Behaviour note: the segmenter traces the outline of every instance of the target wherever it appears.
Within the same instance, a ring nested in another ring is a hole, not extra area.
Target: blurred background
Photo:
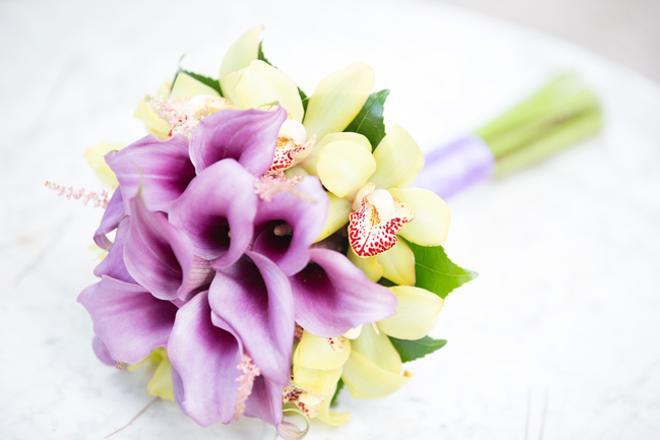
[[[660,81],[660,1],[656,0],[500,0],[442,0],[447,3],[456,5],[491,16],[528,26],[554,35],[590,49],[599,54],[626,65],[655,80]]]

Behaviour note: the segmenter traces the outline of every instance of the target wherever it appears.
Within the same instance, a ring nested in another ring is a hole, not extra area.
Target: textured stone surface
[[[448,338],[449,344],[429,359],[408,366],[415,373],[407,388],[380,402],[356,402],[343,395],[340,405],[354,414],[352,423],[336,430],[315,426],[309,439],[513,439],[536,438],[589,440],[652,439],[660,430],[660,350],[655,338],[660,332],[660,233],[660,124],[660,89],[636,75],[571,46],[531,32],[429,2],[306,2],[304,7],[287,2],[188,2],[169,6],[156,2],[51,2],[5,1],[0,4],[0,49],[4,60],[0,75],[0,101],[3,105],[0,180],[3,207],[0,219],[0,372],[0,438],[99,439],[126,423],[151,399],[144,392],[145,376],[128,375],[100,365],[91,351],[91,322],[74,298],[92,278],[96,256],[90,249],[91,235],[102,212],[57,198],[42,187],[44,179],[98,190],[100,186],[81,158],[84,148],[100,141],[127,143],[143,134],[140,125],[130,117],[137,100],[171,76],[180,55],[187,52],[186,67],[213,74],[228,43],[255,22],[267,24],[265,49],[269,58],[293,75],[308,91],[325,74],[356,58],[375,66],[378,86],[393,89],[387,108],[388,120],[406,127],[426,147],[441,144],[480,124],[561,68],[574,68],[583,74],[602,95],[609,120],[602,136],[549,162],[492,185],[481,186],[452,200],[453,223],[447,248],[456,261],[481,272],[479,279],[449,297],[434,336]],[[182,415],[173,404],[158,402],[116,439],[165,439],[272,438],[272,429],[254,421],[202,429]]]

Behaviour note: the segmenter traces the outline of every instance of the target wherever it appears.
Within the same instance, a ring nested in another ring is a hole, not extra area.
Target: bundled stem
[[[501,176],[533,164],[598,132],[602,127],[602,113],[600,104],[596,96],[575,74],[567,73],[558,76],[529,97],[475,132],[489,146],[496,160],[496,175]]]

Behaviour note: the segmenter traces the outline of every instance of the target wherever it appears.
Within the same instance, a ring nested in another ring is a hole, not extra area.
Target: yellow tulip
[[[412,221],[404,225],[398,234],[414,243],[424,246],[437,246],[442,244],[445,240],[447,236],[450,222],[450,210],[447,204],[436,194],[426,189],[414,188],[391,188],[389,191],[396,199],[403,203],[411,209],[413,213],[413,217]]]
[[[364,64],[355,63],[340,71],[334,73],[325,78],[319,83],[309,99],[304,121],[305,126],[310,135],[316,135],[319,139],[329,133],[342,132],[360,111],[373,88],[374,80],[374,73],[372,68]]]
[[[400,339],[415,340],[424,337],[435,326],[438,316],[443,304],[443,300],[435,294],[424,289],[410,286],[395,286],[389,288],[397,299],[397,307],[395,313],[390,317],[378,322],[378,328],[387,335]]]
[[[370,180],[379,188],[403,187],[409,185],[414,182],[418,174],[424,165],[424,157],[421,150],[409,133],[398,125],[394,125],[389,129],[387,134],[381,141],[375,150],[374,155],[377,165],[376,171]]]

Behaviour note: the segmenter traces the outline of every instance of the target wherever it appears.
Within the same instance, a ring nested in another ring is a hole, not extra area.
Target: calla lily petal
[[[424,157],[421,150],[410,134],[398,125],[394,125],[390,129],[388,133],[381,141],[373,154],[377,164],[377,168],[370,180],[379,188],[403,187],[412,184],[424,165]]]
[[[118,183],[115,175],[105,161],[104,156],[108,153],[112,151],[121,149],[122,145],[110,144],[100,144],[94,147],[88,148],[84,153],[84,158],[102,183],[107,187],[113,189],[117,187]]]
[[[372,147],[367,138],[362,134],[350,132],[327,133],[321,140],[314,145],[301,165],[307,172],[313,175],[317,175],[318,156],[323,147],[329,143],[341,141],[352,143],[355,147],[362,147],[367,153],[372,153]]]
[[[322,183],[327,189],[338,197],[352,197],[360,188],[364,186],[376,169],[376,162],[370,151],[366,151],[357,144],[350,141],[334,141],[323,146],[318,155],[317,172]]]
[[[350,261],[357,267],[362,270],[367,277],[372,281],[376,282],[381,279],[384,273],[384,268],[376,256],[368,257],[358,257],[350,246],[348,250],[347,255]]]
[[[127,234],[129,219],[124,219],[119,225],[116,234],[115,241],[105,258],[94,268],[94,275],[99,277],[106,275],[112,278],[122,281],[137,284],[128,272],[124,262],[124,245]]]
[[[169,223],[163,213],[148,211],[139,197],[135,197],[130,203],[131,213],[126,241],[124,245],[124,261],[129,274],[141,285],[148,289],[156,298],[167,300],[186,299],[210,281],[212,273],[206,261],[193,255],[191,243]]]
[[[336,232],[341,228],[348,223],[348,217],[351,211],[351,202],[346,199],[338,197],[331,193],[327,193],[328,205],[328,210],[323,227],[315,242],[318,242],[328,237]]]
[[[186,234],[192,243],[195,254],[212,261],[213,267],[220,268],[233,264],[244,253],[251,241],[253,232],[253,223],[257,208],[257,197],[254,191],[254,177],[233,160],[227,159],[216,163],[205,169],[192,181],[187,189],[171,208],[170,222]]]
[[[116,175],[120,185],[120,190],[125,204],[137,194],[140,188],[145,203],[149,209],[167,211],[173,201],[177,199],[183,192],[195,175],[195,171],[188,155],[188,141],[183,137],[177,136],[165,141],[160,141],[152,136],[147,136],[117,152],[112,152],[106,155],[106,161]]]
[[[197,80],[184,72],[178,72],[170,93],[170,98],[175,99],[183,99],[190,98],[201,95],[219,96],[216,90]]]
[[[317,370],[332,370],[341,369],[350,354],[351,350],[350,341],[344,338],[327,338],[316,336],[306,331],[305,330],[297,346],[293,356],[293,364],[303,368]],[[307,389],[304,385],[298,384],[300,386]]]
[[[281,106],[271,111],[249,110],[226,110],[210,115],[201,121],[192,134],[190,145],[190,156],[198,173],[204,169],[221,160],[229,158],[236,160],[255,176],[260,176],[266,172],[271,165],[280,127],[286,118],[286,112]]]
[[[243,108],[258,108],[277,103],[286,109],[290,118],[301,123],[304,111],[301,99],[296,85],[290,78],[278,69],[260,60],[254,60],[246,67],[227,76],[223,83],[225,95],[236,105]]]
[[[101,249],[110,250],[112,243],[107,237],[108,234],[117,228],[120,222],[125,215],[124,205],[122,195],[120,190],[116,189],[108,203],[104,213],[100,224],[94,234],[94,241]]]
[[[283,387],[275,382],[269,380],[262,376],[255,377],[252,391],[246,402],[245,415],[251,417],[257,417],[277,427],[282,422],[282,397]]]
[[[248,66],[250,62],[258,58],[258,53],[261,40],[261,33],[264,27],[260,25],[251,29],[239,37],[230,47],[227,51],[220,67],[220,75],[221,83],[226,75]],[[222,89],[226,88],[222,83]]]
[[[268,200],[260,200],[255,219],[255,238],[253,247],[255,251],[264,255],[276,263],[285,274],[292,275],[303,269],[309,260],[309,247],[319,235],[324,224],[327,211],[327,196],[316,177],[305,177],[291,190],[276,195]]]
[[[394,188],[389,191],[395,198],[402,202],[410,208],[414,214],[412,221],[404,225],[400,230],[399,234],[408,240],[422,246],[437,246],[442,244],[445,240],[447,236],[450,222],[450,210],[447,204],[437,195],[429,190],[417,188]]]
[[[116,366],[117,362],[112,356],[109,352],[103,341],[96,336],[94,336],[92,343],[92,347],[95,354],[100,361],[107,365],[112,366]]]
[[[398,240],[396,244],[388,250],[379,254],[375,257],[382,268],[382,276],[396,284],[403,285],[414,285],[416,277],[415,270],[415,259],[414,254],[408,245],[403,240]]]
[[[100,281],[84,290],[77,299],[87,310],[91,316],[96,336],[102,343],[111,359],[122,362],[133,363],[145,358],[151,351],[160,346],[164,346],[167,342],[177,308],[171,302],[158,300],[154,297],[144,288],[135,284],[129,283],[104,276]]]
[[[317,86],[309,100],[304,120],[309,135],[316,135],[319,139],[329,133],[343,131],[357,115],[363,106],[373,88],[374,80],[374,73],[372,68],[364,64],[355,63],[340,71],[334,73],[323,79]]]
[[[390,288],[396,297],[398,302],[395,314],[388,318],[379,322],[378,326],[382,332],[399,339],[416,340],[421,338],[428,334],[436,324],[438,315],[443,305],[443,301],[438,295],[421,288],[409,286],[395,286]]]
[[[220,328],[212,322],[207,292],[203,292],[195,296],[178,310],[167,348],[168,355],[173,368],[173,378],[175,398],[184,411],[198,423],[204,426],[217,422],[229,423],[234,418],[238,396],[238,380],[240,373],[238,366],[242,360],[243,352],[241,344],[230,328]]]
[[[296,320],[301,326],[315,335],[329,337],[341,335],[350,329],[364,323],[377,321],[393,313],[395,306],[394,297],[384,287],[372,282],[342,254],[330,250],[317,248],[310,250],[310,264],[300,272],[290,278],[295,299],[296,309]]]
[[[294,323],[293,300],[290,286],[286,277],[273,262],[261,255],[254,252],[247,252],[245,256],[233,265],[217,273],[209,289],[209,301],[214,312],[236,331],[245,346],[246,350],[265,377],[282,385],[288,382],[290,361],[293,341]]]

